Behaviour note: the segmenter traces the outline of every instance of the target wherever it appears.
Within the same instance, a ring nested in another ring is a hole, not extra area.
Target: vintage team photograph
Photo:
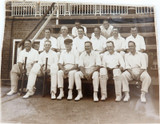
[[[138,5],[138,6],[101,3],[73,1],[73,2],[68,1],[62,2],[63,1],[19,0],[5,0],[5,23],[4,34],[2,43],[1,70],[1,123],[36,124],[82,124],[131,123],[160,123],[159,112],[159,89],[158,66],[158,42],[156,33],[155,6]]]

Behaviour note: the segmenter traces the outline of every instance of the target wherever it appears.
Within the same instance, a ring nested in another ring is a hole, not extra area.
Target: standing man
[[[78,37],[74,38],[73,43],[74,50],[75,49],[79,52],[79,56],[84,50],[84,43],[90,39],[88,37],[84,35],[84,28],[83,27],[79,27],[78,30]]]
[[[106,41],[107,41],[105,37],[101,35],[101,31],[100,26],[99,28],[98,26],[94,28],[94,34],[91,39],[91,41],[93,46],[93,50],[97,51],[100,55],[101,54],[104,53],[106,46]]]
[[[64,96],[64,90],[63,92],[64,84],[64,79],[62,79],[68,77],[68,79],[69,87],[68,85],[69,92],[68,90],[68,95],[67,99],[70,100],[73,98],[72,91],[74,86],[75,76],[75,72],[77,71],[78,67],[78,61],[79,57],[78,52],[72,49],[72,39],[66,39],[65,41],[64,39],[65,48],[66,46],[66,51],[63,51],[60,56],[59,65],[60,70],[58,72],[58,88],[60,89],[60,93],[58,97],[56,98],[58,99],[62,99]]]
[[[8,95],[12,95],[17,92],[17,87],[19,78],[21,77],[23,73],[26,73],[26,75],[28,75],[30,71],[33,66],[38,60],[38,51],[35,50],[31,47],[32,45],[30,40],[26,40],[24,44],[25,49],[20,52],[18,59],[17,64],[13,65],[12,69],[10,73],[11,85],[11,91],[6,94]],[[27,57],[26,66],[26,68],[27,72],[24,69],[25,57]]]
[[[142,81],[141,95],[140,99],[141,97],[141,102],[146,102],[146,98],[145,95],[148,91],[148,89],[151,83],[151,78],[147,72],[147,67],[144,57],[145,56],[141,53],[136,51],[136,43],[133,41],[129,41],[128,43],[128,47],[130,52],[129,53],[125,55],[126,70],[127,71],[123,72],[122,76],[123,80],[123,92],[125,92],[125,96],[123,100],[123,101],[127,102],[130,98],[129,91],[129,85],[128,81],[134,80],[138,80]]]
[[[75,27],[72,28],[72,34],[73,38],[77,37],[78,35],[78,29],[79,27],[83,27],[84,29],[84,35],[87,35],[87,28],[84,26],[82,26],[79,20],[76,20],[75,23]]]
[[[131,35],[126,38],[126,49],[128,50],[129,49],[128,46],[128,42],[130,41],[134,41],[136,45],[136,51],[139,52],[143,53],[144,57],[145,57],[145,61],[146,61],[148,67],[148,55],[145,53],[144,53],[146,49],[146,45],[144,39],[144,37],[138,34],[138,32],[137,27],[132,27],[131,30]]]
[[[57,39],[56,38],[51,36],[51,30],[49,29],[45,29],[45,36],[40,42],[39,51],[42,52],[44,51],[44,44],[46,40],[50,40],[52,45],[51,48],[53,51],[57,51],[57,46],[58,48],[57,43]]]
[[[110,24],[109,24],[108,20],[103,20],[103,24],[100,26],[101,32],[102,35],[107,39],[110,37],[113,29],[113,26]]]
[[[27,85],[27,89],[28,91],[23,97],[23,98],[27,98],[33,95],[34,95],[34,88],[37,76],[37,74],[38,74],[40,70],[44,73],[46,61],[46,58],[48,58],[47,71],[47,73],[51,75],[51,99],[55,99],[57,97],[55,96],[57,89],[56,90],[57,86],[57,80],[58,64],[57,66],[58,62],[58,58],[56,52],[52,51],[51,48],[51,41],[47,40],[44,45],[45,50],[40,54],[39,58],[38,63],[35,64],[31,70],[31,73],[30,71]]]
[[[68,27],[66,26],[62,26],[60,30],[61,34],[57,39],[58,47],[58,51],[61,52],[65,50],[64,40],[67,39],[72,39],[72,38],[68,33]]]
[[[124,53],[126,43],[125,39],[122,37],[121,36],[119,33],[118,29],[117,28],[113,28],[112,35],[113,33],[113,36],[107,39],[109,40],[106,41],[113,41],[114,45],[114,50],[119,53],[124,57],[125,51]]]
[[[109,76],[107,75],[111,74],[112,75],[114,80],[115,90],[116,97],[115,101],[120,101],[122,97],[121,87],[122,83],[121,73],[125,68],[125,64],[123,59],[121,55],[115,51],[114,50],[114,45],[113,41],[108,41],[107,43],[107,47],[108,51],[104,53],[102,61],[102,66],[104,67],[100,69],[100,79],[101,95],[101,100],[105,100],[107,97],[107,81]]]
[[[82,85],[81,78],[86,78],[88,80],[93,80],[93,89],[94,91],[93,96],[93,100],[95,101],[99,101],[97,92],[98,94],[99,82],[99,73],[98,71],[101,65],[101,61],[99,53],[98,53],[93,50],[92,49],[92,43],[90,41],[86,41],[85,44],[85,51],[80,55],[79,64],[80,71],[79,71],[75,73],[75,79],[76,89],[78,90],[78,94],[76,98],[74,99],[77,101],[81,99],[83,97],[82,92]]]

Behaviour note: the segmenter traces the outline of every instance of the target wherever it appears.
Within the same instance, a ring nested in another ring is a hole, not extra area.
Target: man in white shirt
[[[146,49],[146,45],[144,39],[144,37],[138,34],[138,31],[136,27],[132,27],[131,30],[131,35],[126,38],[126,48],[128,51],[128,42],[130,41],[134,41],[136,45],[136,51],[143,53],[144,56],[148,67],[148,55],[145,53],[144,53]]]
[[[56,51],[58,46],[57,45],[57,39],[56,38],[51,36],[51,30],[49,29],[45,29],[45,36],[40,42],[39,50],[40,52],[44,51],[44,44],[46,40],[50,40],[52,44],[51,49],[54,51]]]
[[[99,53],[98,53],[93,50],[92,49],[92,43],[90,41],[86,41],[85,44],[85,51],[80,55],[79,64],[80,71],[76,72],[75,75],[75,79],[76,89],[78,90],[78,94],[76,98],[74,99],[77,101],[81,99],[83,97],[82,92],[82,85],[81,78],[85,78],[90,81],[93,80],[93,87],[94,91],[93,96],[93,100],[96,101],[94,102],[99,101],[97,92],[98,94],[99,82],[99,73],[98,71],[101,65],[101,61]]]
[[[65,50],[64,40],[67,39],[72,39],[72,38],[68,33],[68,27],[66,26],[62,26],[60,30],[61,34],[60,35],[57,39],[58,47],[58,51],[61,52]]]
[[[85,51],[84,47],[84,43],[90,39],[88,37],[84,35],[84,29],[81,27],[79,27],[78,30],[78,37],[74,38],[73,43],[74,50],[75,49],[79,52],[79,56],[83,51]]]
[[[55,96],[57,88],[57,80],[58,64],[58,60],[57,53],[51,50],[51,41],[47,40],[44,45],[45,50],[40,54],[39,58],[38,63],[35,64],[31,70],[31,73],[30,71],[27,85],[27,89],[28,91],[23,97],[23,98],[27,98],[33,95],[34,95],[34,88],[36,80],[37,74],[38,76],[39,71],[42,71],[43,74],[45,70],[46,59],[48,58],[47,70],[46,70],[49,75],[50,73],[51,77],[51,99],[56,99],[56,96]]]
[[[124,53],[126,43],[125,39],[122,37],[121,36],[119,33],[118,29],[117,28],[113,28],[112,34],[114,35],[106,40],[109,41],[113,41],[114,45],[114,50],[122,55],[123,58],[125,53],[125,51]]]
[[[78,29],[79,27],[83,27],[84,29],[84,35],[87,35],[87,28],[84,26],[82,26],[79,20],[76,20],[75,23],[75,27],[72,28],[72,34],[73,38],[77,37],[78,35]]]
[[[72,92],[74,84],[75,78],[75,72],[77,71],[78,67],[78,62],[79,56],[77,51],[73,49],[72,48],[72,39],[68,39],[64,40],[65,45],[66,49],[66,50],[61,53],[59,62],[59,66],[60,70],[58,72],[58,88],[60,89],[60,93],[58,97],[56,98],[58,99],[62,99],[64,96],[64,90],[63,92],[64,84],[64,78],[68,77],[68,86],[69,92],[68,90],[68,95],[67,99],[70,100],[73,98]]]
[[[104,53],[106,46],[106,41],[107,41],[105,37],[101,35],[101,31],[100,26],[99,28],[98,26],[94,28],[94,34],[91,39],[91,41],[93,46],[93,50],[97,51],[100,55],[101,54]]]
[[[141,53],[136,51],[136,43],[133,41],[129,41],[128,43],[128,47],[130,52],[129,53],[125,55],[126,70],[127,71],[123,72],[122,76],[123,80],[123,92],[125,92],[125,96],[123,100],[123,101],[127,102],[130,98],[129,93],[129,85],[128,81],[135,80],[139,81],[138,80],[142,81],[141,95],[140,99],[141,97],[141,102],[146,102],[146,98],[145,95],[148,91],[148,89],[151,83],[151,78],[147,72],[147,67],[144,57],[145,56]]]
[[[18,79],[20,78],[23,73],[27,73],[25,74],[28,75],[30,71],[34,64],[35,63],[38,61],[38,51],[35,50],[31,47],[32,45],[30,40],[26,40],[24,44],[25,49],[20,52],[18,59],[17,64],[13,65],[12,69],[10,73],[11,83],[11,91],[6,94],[8,95],[12,95],[17,92]],[[25,59],[27,57],[26,66],[26,70],[25,72],[24,67]]]
[[[114,81],[115,89],[116,98],[115,101],[120,101],[122,97],[121,84],[122,86],[121,70],[122,72],[125,68],[125,64],[123,59],[121,55],[114,50],[114,42],[112,41],[108,41],[107,43],[107,47],[108,51],[104,53],[102,61],[102,67],[104,67],[100,69],[100,79],[101,95],[101,100],[105,100],[107,97],[107,81],[109,77],[109,74],[113,76]]]
[[[103,24],[100,26],[101,30],[101,34],[107,39],[110,37],[113,29],[113,26],[110,24],[109,24],[108,20],[103,20]]]

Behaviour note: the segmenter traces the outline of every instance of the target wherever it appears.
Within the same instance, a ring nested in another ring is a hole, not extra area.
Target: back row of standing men
[[[27,88],[28,92],[26,94],[23,98],[27,98],[35,93],[34,87],[37,75],[44,72],[45,59],[48,58],[48,68],[47,72],[51,75],[51,99],[56,99],[57,85],[58,83],[58,88],[60,88],[60,93],[57,99],[61,99],[64,97],[63,86],[63,78],[68,77],[69,86],[68,87],[69,90],[67,99],[70,100],[72,99],[72,90],[75,82],[78,94],[75,100],[79,100],[83,97],[82,93],[81,78],[85,78],[89,80],[93,79],[93,90],[94,88],[93,99],[95,101],[99,101],[97,94],[99,87],[100,82],[101,94],[101,100],[105,100],[107,97],[107,91],[106,87],[108,78],[108,74],[113,75],[115,86],[115,91],[116,97],[115,101],[120,101],[122,98],[122,89],[125,94],[124,101],[128,101],[130,99],[128,81],[133,80],[133,79],[142,81],[141,98],[141,102],[146,102],[145,93],[147,93],[151,82],[151,79],[147,72],[148,56],[144,52],[146,48],[144,38],[137,33],[137,28],[135,27],[131,28],[131,35],[125,39],[118,33],[118,29],[110,25],[107,20],[104,20],[102,25],[99,27],[95,27],[90,39],[84,34],[88,31],[82,26],[74,27],[72,30],[73,37],[68,35],[68,29],[65,25],[61,27],[61,35],[57,39],[50,36],[50,30],[48,29],[45,30],[45,38],[40,41],[39,51],[42,52],[37,58],[38,52],[31,48],[31,44],[28,39],[25,43],[25,48],[20,54],[18,58],[18,63],[12,67],[11,74],[11,91],[6,95],[11,95],[17,92],[18,73],[19,74],[23,73],[23,69],[24,57],[27,56],[27,71],[29,75],[28,79]],[[112,31],[113,35],[114,36],[110,36]],[[130,52],[125,54],[126,51]]]

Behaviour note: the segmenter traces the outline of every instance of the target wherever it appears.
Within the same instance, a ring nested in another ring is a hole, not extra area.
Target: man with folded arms
[[[55,96],[57,88],[57,80],[58,64],[58,60],[57,53],[51,50],[51,41],[47,40],[46,42],[45,40],[44,46],[45,50],[40,54],[39,58],[38,63],[35,64],[31,70],[31,73],[30,71],[27,85],[27,91],[28,91],[23,97],[23,98],[27,98],[33,95],[34,95],[35,89],[36,88],[34,88],[37,76],[39,73],[40,70],[42,73],[46,73],[43,71],[45,70],[46,58],[48,58],[47,69],[47,73],[51,75],[51,99],[56,99],[56,96]]]
[[[99,53],[98,53],[93,50],[92,49],[92,43],[90,41],[86,41],[85,44],[85,51],[80,55],[79,64],[80,71],[76,72],[75,75],[75,80],[76,88],[78,92],[78,94],[76,98],[74,99],[77,101],[81,99],[83,97],[82,92],[82,85],[81,78],[85,78],[90,81],[93,80],[93,89],[94,91],[93,96],[93,100],[95,101],[99,101],[97,92],[98,94],[99,82],[99,73],[98,71],[101,65],[101,61]]]
[[[115,89],[116,98],[115,101],[120,101],[122,97],[121,85],[122,85],[121,71],[123,71],[125,67],[125,64],[123,59],[121,55],[115,51],[114,50],[114,45],[113,41],[108,41],[107,43],[107,47],[108,51],[104,53],[102,60],[102,64],[103,68],[100,69],[100,81],[101,95],[101,99],[102,101],[106,99],[107,97],[107,82],[109,75],[109,74],[113,76],[114,81]]]
[[[72,49],[72,39],[68,39],[64,40],[64,42],[66,50],[67,51],[63,51],[60,56],[59,65],[60,70],[58,72],[58,88],[60,89],[60,93],[58,97],[56,98],[58,99],[62,99],[64,96],[64,90],[63,92],[64,84],[64,78],[68,77],[68,83],[69,87],[68,85],[69,92],[68,90],[68,95],[67,99],[70,100],[73,98],[72,91],[74,86],[75,76],[75,72],[77,71],[78,67],[78,60],[79,56],[77,51]]]
[[[126,70],[127,71],[123,72],[122,76],[123,80],[123,92],[125,93],[125,97],[124,97],[123,101],[127,102],[130,98],[129,91],[129,85],[128,81],[134,80],[138,80],[142,81],[141,96],[140,95],[141,102],[146,102],[146,98],[145,95],[148,91],[148,89],[151,83],[151,78],[147,72],[147,67],[144,57],[145,56],[141,53],[136,51],[136,43],[133,41],[129,41],[128,43],[128,47],[130,52],[129,53],[125,55]]]
[[[38,55],[39,57],[38,51],[37,51],[31,47],[32,45],[30,40],[26,40],[24,44],[25,49],[20,52],[18,59],[17,64],[13,65],[12,69],[10,73],[11,83],[11,91],[6,94],[8,95],[12,95],[17,92],[17,87],[19,78],[21,77],[23,73],[26,73],[28,75],[30,71],[33,66],[38,60]],[[26,66],[27,73],[24,69],[25,57],[27,57]]]

